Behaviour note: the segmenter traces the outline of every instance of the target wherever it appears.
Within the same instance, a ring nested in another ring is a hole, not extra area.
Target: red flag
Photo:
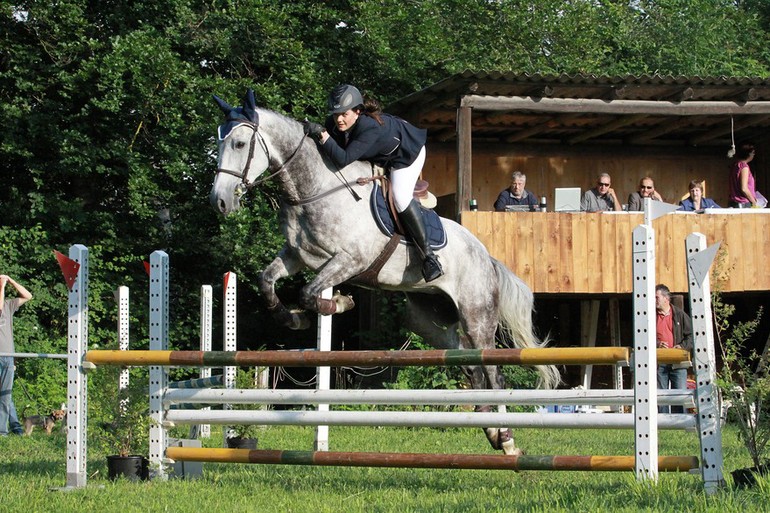
[[[55,256],[58,262],[65,280],[65,282],[69,290],[71,290],[77,278],[80,266],[80,264],[61,253],[61,252],[54,250]]]
[[[150,263],[146,261],[143,261],[143,264],[146,272],[149,277],[150,274]]]
[[[224,289],[223,291],[226,295],[226,293],[231,272],[228,272],[224,274]]]

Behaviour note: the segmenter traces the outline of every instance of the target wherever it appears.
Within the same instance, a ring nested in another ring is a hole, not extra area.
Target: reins
[[[308,135],[304,134],[299,143],[289,157],[275,171],[252,182],[248,181],[248,176],[256,145],[254,141],[258,140],[267,158],[269,171],[272,159],[268,146],[260,133],[258,124],[250,122],[243,122],[254,131],[249,144],[249,151],[246,163],[240,172],[222,168],[217,169],[217,173],[225,173],[240,178],[241,182],[236,189],[236,194],[240,195],[280,174],[291,162],[297,155]],[[352,189],[353,185],[363,186],[374,180],[384,178],[380,176],[364,177],[351,181],[338,177],[341,181],[340,184],[328,190],[305,199],[296,200],[289,198],[283,198],[289,205],[296,206],[306,205],[322,199],[343,189],[347,189],[358,202],[362,198]]]

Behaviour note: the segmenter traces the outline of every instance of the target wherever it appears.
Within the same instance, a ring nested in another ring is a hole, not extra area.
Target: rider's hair
[[[383,125],[383,121],[381,117],[382,112],[382,106],[381,102],[377,99],[366,94],[363,96],[364,100],[364,107],[363,114],[364,114],[376,120],[379,125]]]

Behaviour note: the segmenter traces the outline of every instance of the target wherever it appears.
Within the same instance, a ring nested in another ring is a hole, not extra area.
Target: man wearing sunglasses
[[[608,173],[601,173],[598,178],[596,187],[585,192],[581,201],[581,210],[587,212],[614,211],[621,211],[621,205],[617,197],[615,192],[611,187],[611,179]]]
[[[649,197],[653,200],[658,201],[663,201],[661,195],[655,190],[654,183],[651,177],[647,176],[641,179],[638,192],[634,192],[629,195],[628,202],[628,211],[644,211],[644,198]]]

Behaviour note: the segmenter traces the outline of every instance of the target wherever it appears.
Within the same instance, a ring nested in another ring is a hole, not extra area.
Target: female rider
[[[364,100],[359,90],[354,86],[343,84],[333,88],[328,100],[329,114],[324,127],[316,123],[305,121],[306,131],[315,138],[324,153],[341,169],[356,160],[369,161],[390,170],[390,177],[397,215],[408,234],[416,244],[423,257],[422,275],[427,283],[443,275],[442,268],[430,245],[419,204],[413,197],[414,188],[425,161],[426,130],[417,128],[402,119],[382,112],[379,103],[371,99]]]

